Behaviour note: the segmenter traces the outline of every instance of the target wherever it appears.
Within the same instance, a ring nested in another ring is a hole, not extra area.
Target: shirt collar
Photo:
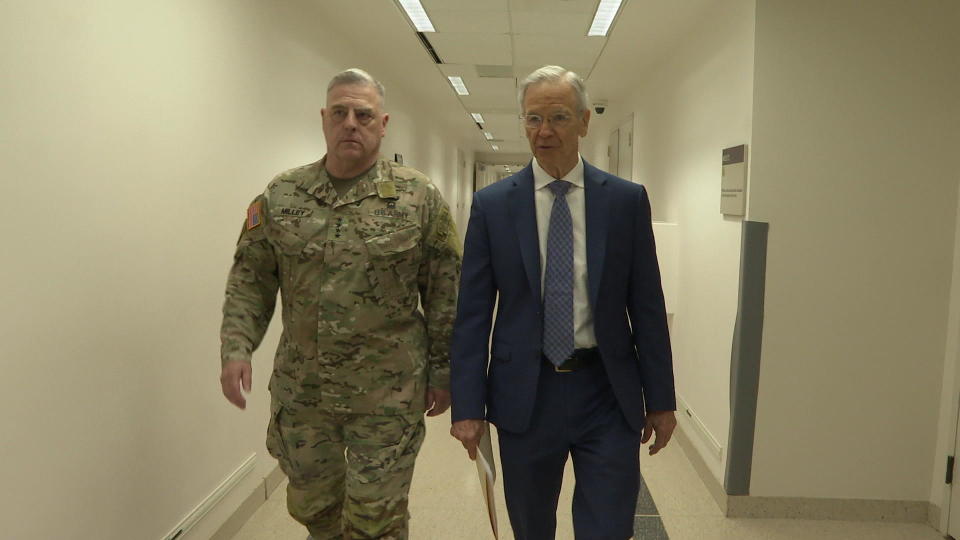
[[[576,164],[561,180],[565,180],[578,187],[584,188],[584,169],[582,157],[578,152],[578,159]],[[545,187],[552,182],[557,180],[544,170],[539,164],[535,156],[532,162],[532,166],[535,184],[535,189],[538,190]]]

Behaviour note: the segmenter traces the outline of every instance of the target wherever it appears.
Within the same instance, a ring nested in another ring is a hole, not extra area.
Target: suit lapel
[[[589,298],[591,307],[595,308],[604,264],[607,240],[608,218],[610,199],[610,195],[606,185],[607,180],[603,172],[584,161],[585,203],[586,242]]]
[[[532,292],[540,299],[541,292],[539,240],[536,217],[536,209],[534,199],[534,182],[532,169],[529,164],[513,178],[513,185],[507,202],[511,219],[515,226],[524,267]]]

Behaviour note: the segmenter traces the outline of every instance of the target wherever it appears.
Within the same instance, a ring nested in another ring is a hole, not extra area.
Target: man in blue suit
[[[633,535],[633,518],[639,487],[639,449],[656,433],[650,455],[666,446],[676,425],[671,352],[647,195],[643,186],[612,176],[586,163],[579,155],[579,138],[586,135],[590,116],[586,90],[579,76],[558,66],[545,66],[525,78],[520,89],[522,116],[534,159],[524,170],[475,193],[467,229],[457,314],[452,341],[452,435],[461,441],[473,460],[487,420],[498,427],[502,473],[510,522],[517,540],[551,540],[555,538],[556,510],[565,463],[572,456],[576,480],[572,512],[577,540],[625,540]]]

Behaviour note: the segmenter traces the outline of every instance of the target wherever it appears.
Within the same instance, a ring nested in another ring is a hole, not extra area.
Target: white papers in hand
[[[486,504],[489,519],[494,538],[498,539],[498,533],[494,487],[496,479],[496,471],[491,442],[489,425],[486,425],[483,436],[479,442],[476,462],[481,488]]]

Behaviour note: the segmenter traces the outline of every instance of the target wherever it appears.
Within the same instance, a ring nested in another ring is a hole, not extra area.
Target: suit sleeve
[[[253,352],[260,344],[274,312],[277,293],[279,286],[277,261],[274,252],[265,235],[266,201],[261,195],[251,205],[251,212],[256,207],[261,214],[259,224],[251,228],[249,221],[245,223],[235,251],[233,264],[228,275],[220,336],[221,340],[221,364],[234,360],[250,362]]]
[[[474,194],[464,245],[464,256],[456,320],[454,326],[451,359],[452,421],[485,418],[487,377],[487,365],[489,354],[489,339],[496,296],[496,286],[491,261],[490,240],[485,215],[480,198]]]
[[[643,391],[646,409],[650,411],[676,410],[676,403],[671,348],[664,301],[652,227],[650,204],[646,190],[641,187],[635,214],[634,249],[628,296],[628,311],[633,331],[633,338],[639,361],[644,385]]]
[[[427,223],[424,238],[425,256],[421,263],[418,276],[418,283],[426,324],[428,340],[428,386],[448,390],[450,385],[449,346],[455,312],[457,288],[460,274],[461,258],[458,235],[448,206],[436,188],[431,185],[427,199]]]

